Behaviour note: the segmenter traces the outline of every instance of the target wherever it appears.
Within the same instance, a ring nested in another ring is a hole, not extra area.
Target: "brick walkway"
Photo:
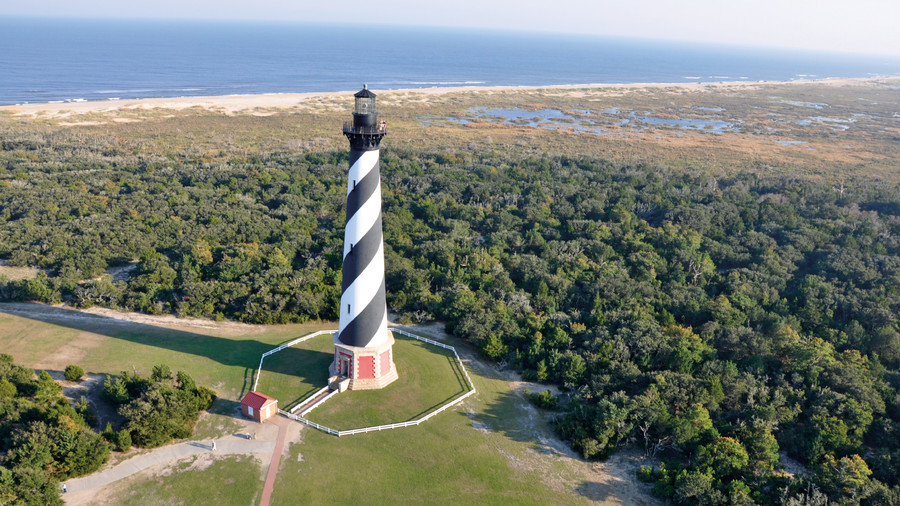
[[[280,459],[282,454],[288,422],[288,421],[277,415],[267,420],[279,426],[279,431],[268,470],[260,504],[260,506],[269,506],[270,501],[279,467]]]

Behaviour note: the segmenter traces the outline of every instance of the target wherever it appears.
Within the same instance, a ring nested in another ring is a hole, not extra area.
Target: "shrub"
[[[10,398],[14,398],[17,394],[17,390],[16,386],[5,378],[0,378],[0,399]]]
[[[217,397],[214,391],[204,386],[200,386],[197,390],[198,410],[207,410],[210,408]]]
[[[192,395],[175,389],[170,385],[163,383],[156,383],[140,397],[121,407],[118,413],[127,419],[125,427],[130,432],[134,444],[139,447],[150,448],[161,446],[172,439],[189,437],[198,416],[198,399]]]
[[[84,372],[83,368],[77,365],[67,365],[64,371],[64,376],[66,380],[71,381],[78,381],[84,376]]]
[[[115,444],[116,442],[115,437],[116,439],[116,434],[112,427],[111,422],[108,421],[101,435],[104,439],[110,443]]]
[[[535,405],[543,409],[552,410],[558,409],[560,404],[559,398],[553,395],[548,389],[544,391],[536,394],[526,390],[526,397]]]
[[[653,483],[661,477],[659,475],[652,466],[646,466],[642,465],[638,472],[638,479],[645,483]]]
[[[172,374],[171,370],[169,366],[164,364],[154,365],[151,374],[151,381],[156,382],[167,380],[172,378]]]
[[[105,399],[115,404],[124,404],[131,400],[125,380],[121,377],[116,378],[108,375],[104,381],[104,388],[102,394]]]
[[[75,410],[81,415],[88,426],[94,426],[97,422],[97,418],[96,414],[85,396],[81,396],[79,400],[75,403]]]
[[[129,451],[132,445],[132,440],[130,432],[125,429],[121,429],[116,435],[116,445],[119,451],[124,452]]]

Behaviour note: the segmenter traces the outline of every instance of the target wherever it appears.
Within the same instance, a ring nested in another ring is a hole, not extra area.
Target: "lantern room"
[[[377,122],[377,116],[375,102],[376,95],[369,90],[365,84],[363,89],[355,94],[355,105],[353,115],[353,126],[358,128],[361,127],[374,127]]]

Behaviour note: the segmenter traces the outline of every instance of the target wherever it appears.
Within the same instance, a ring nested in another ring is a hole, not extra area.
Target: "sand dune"
[[[168,109],[177,110],[195,107],[232,113],[244,111],[303,108],[311,102],[327,102],[339,98],[343,100],[357,90],[334,92],[292,93],[162,98],[149,98],[45,104],[32,104],[0,106],[0,111],[20,115],[48,115],[98,113],[147,109]],[[779,85],[816,83],[837,86],[855,85],[859,86],[874,85],[882,80],[875,78],[833,78],[835,79],[755,82],[742,81],[707,83],[649,83],[627,84],[585,84],[538,86],[473,86],[422,88],[389,90],[376,90],[381,98],[400,98],[411,95],[422,97],[468,92],[487,93],[546,90],[566,90],[570,91],[611,88],[680,88],[694,90],[725,88],[749,88],[764,85]]]

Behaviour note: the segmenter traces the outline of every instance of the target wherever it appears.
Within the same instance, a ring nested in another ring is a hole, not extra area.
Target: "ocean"
[[[135,98],[358,90],[363,82],[374,90],[471,85],[477,86],[785,80],[900,75],[900,58],[745,48],[627,39],[475,30],[396,27],[273,23],[12,18],[0,18],[0,104],[12,104]]]

